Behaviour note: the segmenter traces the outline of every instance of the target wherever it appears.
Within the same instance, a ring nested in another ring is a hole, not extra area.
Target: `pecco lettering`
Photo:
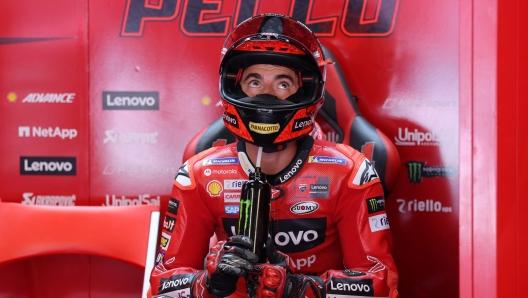
[[[140,0],[127,0],[121,26],[121,37],[141,37],[146,27],[153,22],[174,22],[179,23],[180,29],[186,36],[201,37],[224,37],[229,33],[229,28],[233,28],[247,18],[261,13],[269,7],[256,1],[240,0],[233,10],[224,12],[223,3],[214,1],[186,1],[180,10],[178,9],[182,1],[163,1],[155,2]],[[373,2],[364,1],[362,5],[352,1],[346,1],[347,4],[334,15],[321,15],[320,11],[314,19],[314,9],[316,1],[293,1],[288,11],[278,9],[277,13],[288,14],[303,23],[318,36],[333,37],[340,28],[345,37],[361,37],[368,36],[385,37],[390,35],[395,27],[398,6],[399,0]],[[207,21],[203,20],[203,14],[208,14]],[[338,20],[343,20],[341,27]]]

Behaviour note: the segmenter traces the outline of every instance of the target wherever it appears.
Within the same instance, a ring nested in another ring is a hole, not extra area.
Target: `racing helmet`
[[[219,87],[224,109],[223,119],[226,128],[240,139],[264,148],[266,152],[278,151],[286,143],[310,134],[315,127],[314,119],[324,100],[324,95],[326,64],[323,52],[319,41],[305,25],[285,15],[275,14],[262,14],[250,18],[239,24],[226,39],[222,51]],[[270,94],[259,94],[251,98],[243,92],[240,82],[243,70],[254,64],[268,64],[288,67],[296,72],[299,87],[296,93],[284,99],[280,99]],[[279,148],[272,151],[268,148]]]

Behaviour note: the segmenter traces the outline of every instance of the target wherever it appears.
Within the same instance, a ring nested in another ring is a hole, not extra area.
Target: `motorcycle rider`
[[[176,175],[163,227],[157,264],[151,274],[151,295],[159,297],[272,297],[285,298],[351,296],[397,297],[398,274],[391,253],[392,242],[382,189],[375,169],[363,155],[349,146],[319,140],[314,119],[324,100],[326,62],[318,40],[305,25],[287,16],[276,14],[263,14],[251,18],[238,25],[225,41],[220,66],[220,93],[224,109],[224,124],[240,141],[221,147],[213,147],[194,156],[183,164]],[[272,187],[270,214],[269,240],[266,244],[267,263],[258,263],[256,255],[250,251],[252,239],[236,234],[241,185],[258,165]],[[209,239],[214,233],[220,241],[209,249]]]

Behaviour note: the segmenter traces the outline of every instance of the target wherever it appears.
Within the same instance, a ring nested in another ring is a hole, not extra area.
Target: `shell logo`
[[[211,180],[207,185],[206,189],[208,193],[212,196],[219,196],[223,189],[222,185],[219,181],[215,180]]]

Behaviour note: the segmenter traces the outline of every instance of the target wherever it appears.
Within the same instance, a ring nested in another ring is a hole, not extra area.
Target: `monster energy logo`
[[[367,199],[366,198],[366,202],[368,211],[369,214],[377,212],[384,211],[385,209],[385,199],[381,196],[377,196],[379,197],[375,197]]]
[[[238,227],[238,233],[240,234],[244,234],[244,232],[248,229],[248,225],[250,218],[251,201],[248,199],[242,199],[241,197],[240,202],[240,209]],[[243,228],[242,230],[242,226],[243,224]]]
[[[443,177],[451,177],[455,175],[457,171],[457,169],[453,167],[443,166],[426,166],[426,162],[411,161],[406,163],[408,171],[409,177],[410,182],[413,184],[422,182],[422,178]]]

